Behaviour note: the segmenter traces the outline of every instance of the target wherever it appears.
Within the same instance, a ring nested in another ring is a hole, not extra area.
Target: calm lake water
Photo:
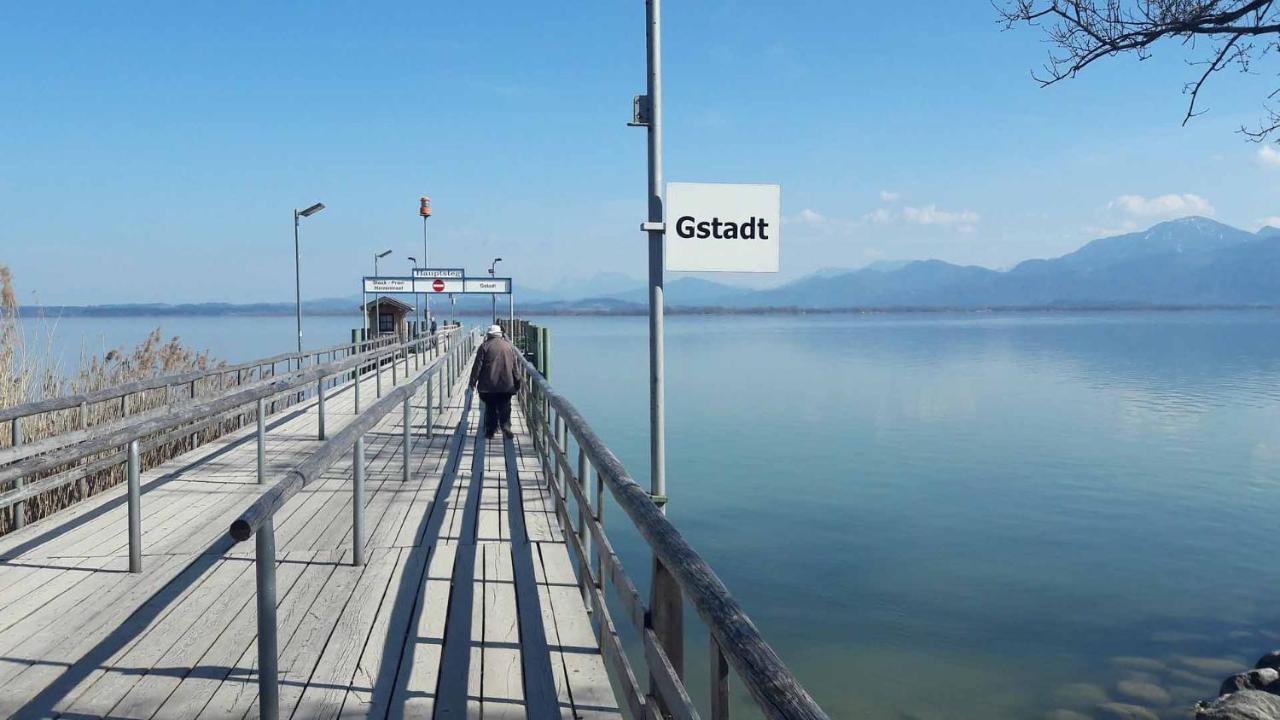
[[[764,633],[834,718],[1027,718],[1070,707],[1099,718],[1098,702],[1130,702],[1176,717],[1170,709],[1213,693],[1228,668],[1278,646],[1280,565],[1269,560],[1280,504],[1280,313],[1230,312],[669,318],[667,343],[670,516],[724,579]],[[641,483],[647,483],[647,324],[643,318],[555,318],[542,320],[553,330],[552,380],[583,412]],[[136,341],[157,325],[232,361],[289,350],[293,338],[291,318],[167,319],[61,320],[55,344],[73,359],[84,337],[91,348]],[[309,338],[318,344],[343,342],[355,318],[317,318],[308,323]],[[647,557],[618,520],[609,523],[626,565],[642,577]],[[706,641],[695,630],[687,646],[694,682],[706,666]]]

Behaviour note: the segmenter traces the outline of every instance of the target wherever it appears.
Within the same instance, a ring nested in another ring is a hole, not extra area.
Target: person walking
[[[494,324],[488,329],[486,338],[477,351],[469,382],[470,387],[477,390],[485,406],[484,429],[486,438],[492,438],[500,426],[505,437],[512,437],[511,418],[511,399],[521,388],[520,358],[517,350],[504,338],[501,326]]]

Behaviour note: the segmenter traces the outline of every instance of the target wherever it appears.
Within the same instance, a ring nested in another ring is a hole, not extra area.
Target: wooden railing
[[[15,507],[15,517],[25,517],[21,505],[31,498],[122,464],[126,465],[127,479],[132,482],[140,468],[139,454],[196,434],[237,417],[256,416],[260,437],[265,433],[265,420],[272,412],[275,399],[284,396],[292,399],[304,392],[314,392],[318,404],[318,438],[325,439],[325,400],[328,390],[351,381],[357,413],[360,405],[360,382],[369,372],[376,375],[376,394],[380,397],[384,368],[390,369],[394,386],[401,360],[407,378],[410,359],[419,366],[422,356],[452,342],[455,331],[420,337],[405,343],[372,342],[373,348],[338,359],[244,385],[213,397],[188,399],[145,414],[129,416],[118,421],[93,427],[90,431],[55,436],[27,446],[19,444],[0,451],[0,488],[13,486],[0,494],[0,508]],[[254,362],[261,368],[271,363],[272,359]],[[354,345],[319,351],[324,354]],[[130,486],[131,500],[136,489]]]
[[[229,535],[236,543],[255,538],[256,593],[257,598],[259,715],[264,720],[278,720],[279,710],[277,601],[275,580],[276,556],[273,517],[289,499],[321,476],[348,452],[352,453],[353,533],[353,565],[364,564],[364,491],[365,469],[364,437],[383,417],[399,406],[403,413],[402,463],[405,482],[409,482],[411,442],[410,401],[425,386],[427,394],[425,427],[430,438],[433,425],[433,391],[436,412],[442,411],[444,397],[452,388],[479,339],[476,332],[460,335],[444,355],[438,358],[412,381],[395,388],[372,405],[301,463],[282,473],[278,480],[231,524]],[[258,482],[266,483],[260,461]]]
[[[525,379],[520,396],[547,479],[552,487],[559,521],[575,560],[582,593],[591,610],[602,654],[615,680],[615,688],[633,718],[699,718],[683,680],[683,601],[688,601],[708,629],[711,666],[711,719],[729,719],[729,670],[733,669],[765,717],[791,720],[827,718],[825,714],[765,640],[716,574],[665,516],[656,499],[635,482],[618,459],[568,400],[557,393],[531,363],[524,361]],[[647,544],[653,555],[653,581],[648,605],[624,568],[605,532],[606,487]],[[605,599],[610,587],[620,601],[624,617],[640,635],[647,672],[647,689],[641,685],[620,640]],[[577,446],[576,468],[571,460],[568,437],[572,436]],[[576,527],[568,498],[572,496],[577,509]]]

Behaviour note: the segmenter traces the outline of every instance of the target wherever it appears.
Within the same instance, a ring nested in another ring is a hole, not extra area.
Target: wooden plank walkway
[[[352,495],[349,457],[291,500],[276,516],[281,717],[614,718],[619,712],[525,421],[515,407],[515,438],[486,440],[479,431],[480,403],[465,391],[465,373],[427,436],[425,390],[414,399],[409,481],[402,481],[402,413],[392,411],[366,438],[366,565],[351,567]],[[256,481],[256,446],[251,428],[210,443],[142,475],[143,573],[129,574],[124,485],[0,540],[0,718],[245,718],[258,716],[253,542],[233,546],[226,536],[231,521],[263,491]],[[314,403],[305,403],[271,423],[267,442],[268,478],[302,460],[319,445]],[[350,388],[327,398],[326,423],[331,436],[352,419]],[[361,395],[373,398],[374,382],[366,378]]]

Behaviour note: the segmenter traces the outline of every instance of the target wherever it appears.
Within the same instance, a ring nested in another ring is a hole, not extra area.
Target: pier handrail
[[[374,362],[380,374],[383,360],[388,357],[395,358],[404,353],[407,364],[408,351],[418,346],[427,348],[457,333],[454,329],[441,331],[433,336],[421,336],[403,343],[387,345],[328,363],[294,371],[281,377],[211,398],[188,399],[186,403],[172,406],[157,415],[138,416],[136,422],[104,428],[101,434],[88,440],[71,444],[42,456],[0,466],[0,487],[34,475],[39,475],[93,456],[135,443],[142,438],[175,428],[184,435],[201,429],[186,424],[203,420],[208,423],[219,422],[222,415],[257,401],[262,414],[261,401],[285,393],[295,392]],[[128,454],[119,452],[92,464],[41,479],[0,493],[0,508],[8,507],[71,482],[84,474],[122,463]],[[321,393],[320,433],[324,436],[323,393]],[[163,437],[150,443],[156,445],[171,442],[171,438]]]
[[[71,409],[116,399],[137,393],[173,385],[179,385],[197,381],[210,377],[240,372],[247,369],[253,370],[266,366],[299,359],[346,351],[358,347],[360,352],[379,348],[394,341],[394,336],[372,340],[336,345],[321,349],[281,354],[237,364],[153,377],[87,392],[34,401],[0,409],[0,422],[6,422],[48,412]]]
[[[398,404],[403,408],[403,479],[409,480],[411,443],[411,399],[425,386],[428,390],[426,428],[431,435],[431,379],[440,377],[441,394],[461,375],[465,360],[475,349],[478,332],[460,334],[461,342],[452,343],[447,353],[438,357],[412,381],[394,389],[373,404],[303,461],[282,473],[276,481],[232,522],[227,534],[236,543],[254,538],[258,640],[259,717],[263,720],[279,720],[279,691],[277,605],[275,576],[276,554],[273,518],[289,499],[332,467],[344,453],[352,452],[353,565],[364,565],[364,436]],[[259,482],[266,483],[265,477],[261,476]]]
[[[397,387],[372,404],[355,419],[300,463],[282,473],[283,477],[277,481],[233,522],[228,532],[237,543],[250,539],[260,526],[301,489],[325,472],[345,453],[352,449],[356,439],[365,435],[392,409],[412,397],[432,378],[446,358],[441,357],[429,365],[410,383]]]
[[[595,607],[602,653],[624,686],[621,693],[635,717],[699,717],[684,686],[679,659],[674,664],[669,656],[671,643],[679,643],[678,655],[682,658],[681,596],[688,599],[712,636],[712,720],[725,720],[730,716],[726,659],[767,718],[816,720],[828,717],[766,641],[714,571],[658,508],[663,498],[653,498],[633,478],[570,401],[556,392],[529,360],[523,360],[526,381],[520,391],[549,484],[555,487],[556,510],[568,544],[576,553],[583,593]],[[603,505],[606,485],[655,556],[655,601],[647,608],[604,533]],[[609,615],[604,594],[605,582],[611,580],[643,642],[650,683],[648,697],[643,696]],[[656,627],[657,606],[674,619],[675,633]],[[576,473],[568,458],[568,433],[575,437],[579,453]],[[566,495],[571,490],[578,506],[579,527],[574,530]],[[595,509],[588,498],[586,479],[594,468],[596,481]],[[594,570],[588,551],[588,533],[597,553]],[[664,713],[646,705],[650,699],[657,699]]]

